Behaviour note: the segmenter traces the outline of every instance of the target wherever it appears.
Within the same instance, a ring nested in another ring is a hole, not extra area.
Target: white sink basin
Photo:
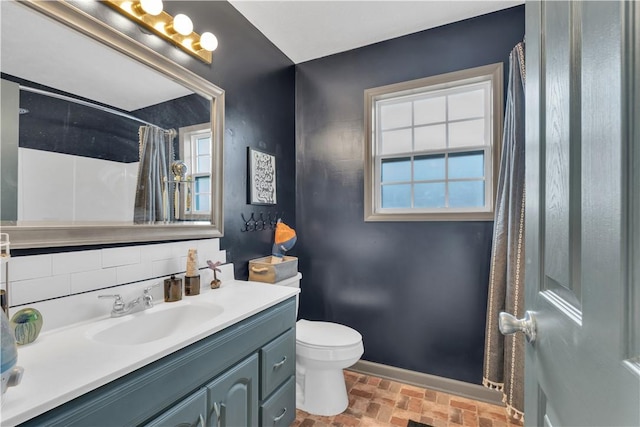
[[[224,312],[224,308],[215,304],[187,304],[173,305],[169,302],[153,308],[120,318],[101,321],[100,324],[88,330],[85,334],[89,339],[100,343],[112,345],[135,345],[147,343],[158,340],[177,334],[184,333],[198,324],[208,321]]]

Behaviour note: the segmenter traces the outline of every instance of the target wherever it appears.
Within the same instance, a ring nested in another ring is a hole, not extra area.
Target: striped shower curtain
[[[524,216],[525,201],[524,180],[525,175],[524,100],[525,69],[524,64],[524,43],[518,43],[511,52],[502,149],[502,153],[495,209],[494,230],[490,268],[483,380],[485,386],[501,391],[508,413],[512,418],[522,419],[524,411],[524,334],[514,334],[505,337],[499,332],[498,322],[499,312],[505,311],[519,318],[523,317],[524,303]]]
[[[138,171],[134,209],[134,223],[139,224],[170,221],[172,211],[169,206],[173,190],[167,183],[170,178],[170,163],[174,157],[173,141],[175,134],[174,130],[167,131],[154,126],[145,125],[139,128],[140,155],[140,163]]]

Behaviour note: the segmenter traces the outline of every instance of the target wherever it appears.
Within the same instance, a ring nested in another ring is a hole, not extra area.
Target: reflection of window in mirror
[[[179,129],[179,151],[181,160],[183,160],[187,166],[187,179],[193,182],[188,191],[185,207],[187,218],[198,219],[206,219],[210,217],[211,211],[211,167],[212,163],[211,152],[211,140],[212,136],[210,123],[201,124],[185,127]]]

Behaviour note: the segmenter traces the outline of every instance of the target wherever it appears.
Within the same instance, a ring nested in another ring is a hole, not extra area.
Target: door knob
[[[535,342],[536,336],[536,322],[534,314],[530,311],[526,311],[523,319],[519,319],[508,313],[502,311],[499,315],[499,328],[501,333],[505,335],[512,334],[519,331],[524,333],[527,341],[531,343]]]

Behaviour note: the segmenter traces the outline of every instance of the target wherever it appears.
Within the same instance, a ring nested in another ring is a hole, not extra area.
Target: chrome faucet
[[[111,317],[119,317],[139,311],[142,311],[153,307],[153,298],[149,290],[161,284],[159,283],[143,289],[143,295],[127,303],[125,303],[122,297],[118,294],[102,295],[98,295],[98,298],[102,299],[107,298],[113,298],[114,302],[111,313]],[[140,309],[136,310],[133,309],[140,306]]]

